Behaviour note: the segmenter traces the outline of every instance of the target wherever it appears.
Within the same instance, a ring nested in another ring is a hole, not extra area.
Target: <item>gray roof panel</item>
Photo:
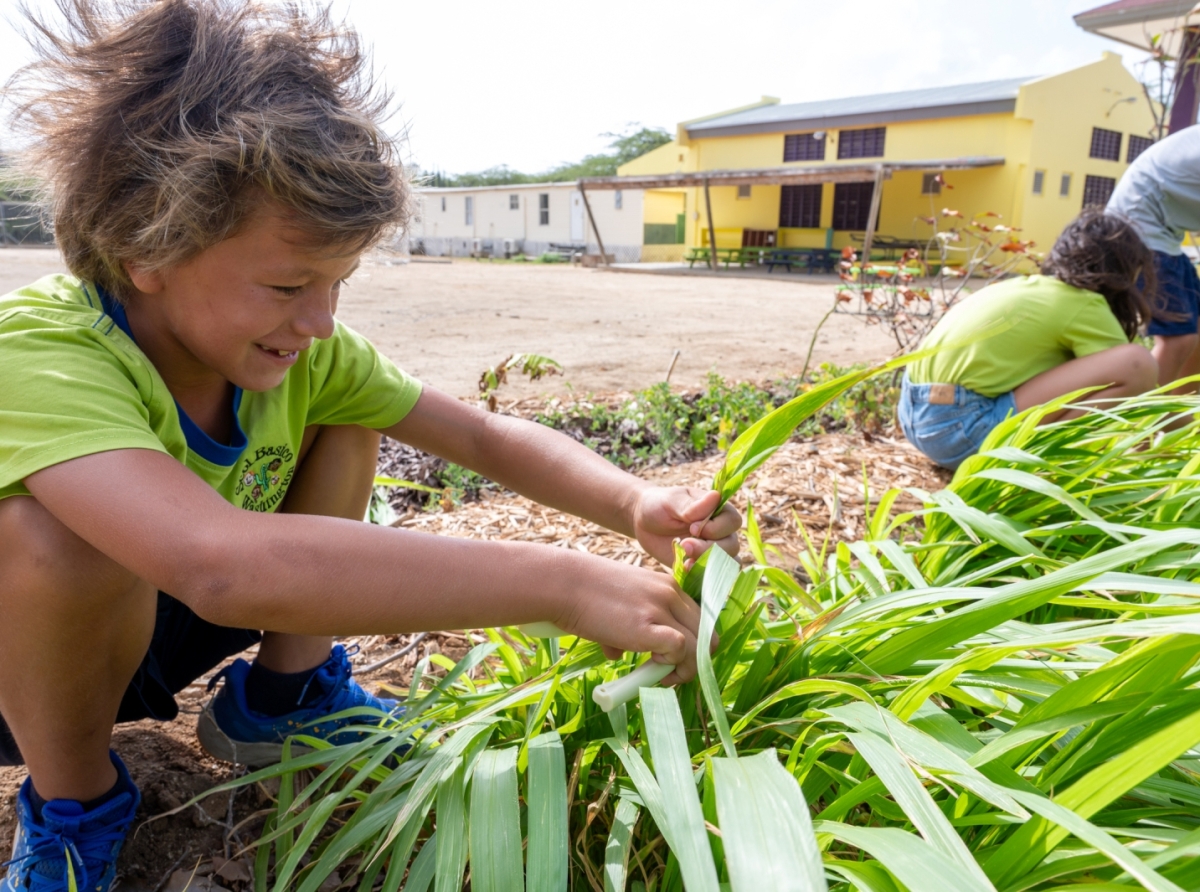
[[[1024,77],[978,83],[797,103],[763,106],[686,125],[689,135],[703,137],[775,132],[805,128],[817,129],[851,125],[1000,112],[1013,109],[1020,86],[1038,78]]]

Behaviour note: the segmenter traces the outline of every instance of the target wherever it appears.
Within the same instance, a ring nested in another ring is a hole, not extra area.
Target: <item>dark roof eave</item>
[[[703,186],[707,180],[709,186],[769,184],[800,184],[826,182],[858,182],[871,180],[880,173],[887,178],[895,171],[910,170],[932,171],[1003,166],[1006,158],[998,156],[971,156],[957,158],[907,161],[865,161],[861,163],[849,163],[810,165],[800,164],[793,167],[700,171],[680,173],[581,178],[578,182],[579,188],[600,190],[631,189],[691,188]]]
[[[999,100],[855,114],[796,119],[720,127],[700,125],[687,131],[690,139],[813,130],[832,129],[862,125],[881,125],[907,121],[1006,113],[1015,111],[1016,98]]]

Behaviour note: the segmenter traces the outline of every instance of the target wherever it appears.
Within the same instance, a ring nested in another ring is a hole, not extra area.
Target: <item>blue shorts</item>
[[[1181,318],[1164,320],[1152,319],[1147,326],[1148,335],[1167,337],[1197,334],[1200,317],[1200,279],[1190,258],[1186,254],[1170,255],[1155,250],[1154,254],[1159,296],[1158,308]]]
[[[989,398],[959,385],[916,384],[911,382],[906,373],[903,380],[898,412],[901,427],[909,442],[933,461],[952,470],[977,451],[988,434],[1009,415],[1016,412],[1015,398],[1012,392]],[[936,403],[930,401],[931,393],[935,393],[943,399]],[[949,398],[947,388],[952,388],[952,402]]]

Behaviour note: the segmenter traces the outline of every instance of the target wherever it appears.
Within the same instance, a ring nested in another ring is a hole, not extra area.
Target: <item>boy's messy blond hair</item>
[[[125,264],[152,270],[174,266],[234,234],[247,215],[270,199],[281,205],[307,242],[350,254],[365,249],[407,219],[408,189],[392,142],[379,125],[389,98],[376,92],[356,34],[334,25],[327,10],[249,0],[55,0],[63,21],[58,26],[29,14],[39,57],[14,80],[18,120],[34,137],[21,166],[46,186],[55,235],[70,270],[122,297],[132,288]]]

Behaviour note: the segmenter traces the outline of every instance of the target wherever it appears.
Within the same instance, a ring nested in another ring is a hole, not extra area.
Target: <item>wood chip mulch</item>
[[[748,499],[753,504],[765,542],[778,548],[786,557],[804,548],[799,523],[818,546],[829,535],[832,543],[860,538],[865,530],[864,472],[872,507],[888,488],[938,489],[951,477],[898,437],[828,434],[786,443],[748,482],[733,502],[744,513]],[[634,541],[583,520],[540,505],[513,493],[484,491],[479,500],[448,511],[425,512],[410,507],[393,525],[404,528],[474,539],[500,539],[537,542],[564,548],[573,548],[637,565],[658,566]],[[640,469],[636,474],[661,485],[687,485],[707,490],[724,457],[720,455],[684,464]],[[896,501],[896,511],[920,507],[916,498],[906,493]]]

